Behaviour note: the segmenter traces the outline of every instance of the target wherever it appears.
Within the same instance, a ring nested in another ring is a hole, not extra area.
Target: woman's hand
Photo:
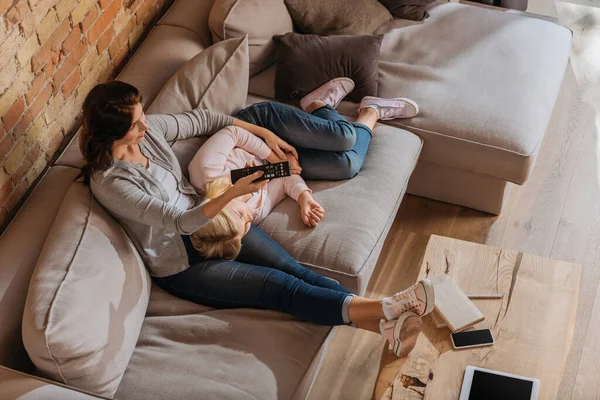
[[[230,190],[235,197],[243,196],[244,195],[257,192],[267,184],[269,180],[265,180],[258,182],[252,182],[256,179],[260,177],[264,174],[264,171],[258,171],[250,175],[240,179],[236,182]]]
[[[298,157],[298,154],[295,148],[279,137],[268,129],[261,128],[265,130],[261,134],[262,138],[265,142],[273,151],[280,159],[286,159],[285,153],[291,153],[297,161]]]
[[[302,169],[297,159],[290,153],[286,153],[286,158],[288,162],[289,160],[290,165],[290,169],[292,174],[300,175],[302,171]]]
[[[301,208],[301,217],[304,224],[310,227],[316,227],[320,221],[324,218],[324,211],[322,207],[316,202],[312,196],[309,191],[304,191],[300,196],[298,200],[299,204]]]

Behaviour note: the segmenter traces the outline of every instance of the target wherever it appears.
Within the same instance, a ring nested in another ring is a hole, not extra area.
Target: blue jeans
[[[302,266],[272,239],[254,224],[242,240],[242,249],[236,260],[205,260],[192,246],[188,236],[183,236],[188,254],[190,268],[175,275],[154,279],[159,286],[178,297],[215,308],[255,308],[276,310],[291,314],[301,319],[323,325],[341,325],[349,322],[348,307],[352,293],[341,285]],[[295,147],[298,151],[304,179],[327,180],[342,180],[354,177],[362,166],[372,135],[371,129],[362,124],[348,122],[330,107],[322,107],[310,114],[279,103],[264,102],[253,105],[239,112],[237,118],[269,129]]]
[[[373,132],[363,124],[347,121],[332,108],[327,106],[317,109],[310,114],[298,109],[282,104],[273,102],[261,102],[248,107],[237,114],[235,118],[269,129],[297,149],[302,170],[302,177],[308,180],[341,180],[353,178],[360,170],[364,161]]]
[[[252,225],[250,230],[242,240],[242,249],[236,261],[222,260],[204,260],[193,247],[188,236],[183,236],[191,267],[177,274],[162,278],[154,277],[155,282],[166,291],[180,298],[219,309],[230,308],[252,308],[277,310],[320,325],[341,325],[349,322],[347,312],[349,301],[348,296],[353,293],[332,280],[315,273],[300,265],[272,239],[256,226]]]

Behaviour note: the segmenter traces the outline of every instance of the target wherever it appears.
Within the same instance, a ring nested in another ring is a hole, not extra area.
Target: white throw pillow
[[[111,398],[115,394],[136,345],[147,308],[150,294],[150,278],[137,251],[123,229],[92,197],[89,188],[75,181],[67,193],[46,241],[30,282],[22,324],[23,343],[31,359],[42,375],[56,381]]]
[[[211,9],[209,17],[209,26],[215,43],[228,39],[242,37],[248,34],[250,65],[250,77],[255,75],[272,64],[275,60],[275,44],[272,40],[273,36],[284,34],[293,31],[293,22],[283,0],[216,0]]]
[[[147,111],[148,114],[175,114],[197,108],[207,109],[222,114],[232,115],[245,107],[249,80],[248,69],[248,41],[246,36],[239,38],[227,40],[213,45],[187,62],[170,78],[156,97]]]

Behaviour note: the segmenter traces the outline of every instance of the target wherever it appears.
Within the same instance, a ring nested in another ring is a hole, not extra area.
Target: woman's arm
[[[293,154],[296,159],[298,159],[298,155],[296,149],[285,141],[277,136],[276,134],[265,128],[234,118],[233,125],[240,127],[246,130],[265,141],[265,142],[273,151],[278,158],[278,161],[286,161],[285,152],[289,152]],[[277,162],[274,160],[269,160],[269,162]]]
[[[148,115],[146,121],[150,129],[161,133],[171,146],[175,141],[200,136],[206,136],[211,135],[221,129],[234,123],[234,118],[230,116],[212,112],[208,110],[195,109],[190,111],[179,114],[164,114]]]
[[[186,210],[182,210],[148,194],[138,186],[123,178],[115,178],[105,183],[99,184],[92,179],[91,183],[93,194],[102,205],[116,215],[124,219],[151,226],[160,227],[171,232],[188,235],[205,225],[216,215],[233,199],[244,194],[257,192],[268,182],[267,180],[256,183],[251,182],[263,174],[262,170],[242,179],[220,196],[203,205]]]

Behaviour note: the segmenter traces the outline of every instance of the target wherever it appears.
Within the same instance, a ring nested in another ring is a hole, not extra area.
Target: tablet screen
[[[530,400],[532,394],[533,382],[525,380],[488,373],[481,371],[475,370],[473,376],[469,397],[468,400]]]

